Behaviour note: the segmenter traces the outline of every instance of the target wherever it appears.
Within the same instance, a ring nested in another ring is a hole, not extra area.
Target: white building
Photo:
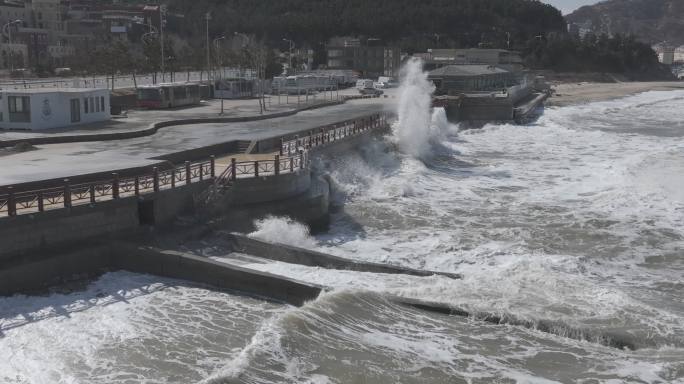
[[[82,124],[105,121],[110,119],[110,94],[108,89],[60,88],[62,89],[40,89],[6,90],[0,91],[0,128],[7,129],[17,129],[40,130],[59,128]]]

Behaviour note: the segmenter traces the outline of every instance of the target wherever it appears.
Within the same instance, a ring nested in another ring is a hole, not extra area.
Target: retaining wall
[[[217,202],[210,207],[209,215],[215,218],[213,226],[229,229],[233,231],[247,232],[255,230],[254,221],[270,215],[279,216],[285,216],[307,224],[314,229],[322,229],[327,228],[329,222],[330,188],[328,182],[321,177],[314,175],[307,169],[298,174],[274,176],[262,181],[260,185],[251,182],[249,186],[241,186],[242,180],[234,185],[235,191],[231,190],[224,196],[222,201]],[[268,183],[282,178],[281,183],[290,185],[279,192],[279,199],[268,198]],[[252,198],[244,199],[251,194]]]
[[[19,215],[0,219],[0,261],[19,260],[32,254],[48,254],[53,249],[94,239],[105,243],[116,238],[133,236],[140,233],[145,225],[165,226],[171,224],[178,215],[194,212],[196,198],[212,183],[211,179],[205,181],[145,195],[139,199],[133,196],[98,202],[94,205],[80,205],[70,208],[50,210],[40,213]]]

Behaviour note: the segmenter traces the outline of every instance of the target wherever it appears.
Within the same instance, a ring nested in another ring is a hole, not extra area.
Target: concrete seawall
[[[0,222],[0,262],[10,260],[22,260],[26,255],[48,253],[54,249],[95,239],[101,242],[106,242],[123,237],[132,237],[143,233],[151,226],[163,227],[172,224],[178,215],[194,212],[195,200],[210,185],[211,181],[204,181],[173,189],[145,195],[140,198],[130,197],[98,202],[94,205],[81,205],[66,209],[49,210],[44,212],[3,218]]]
[[[254,230],[254,221],[269,215],[286,216],[306,224],[315,229],[326,229],[329,221],[330,187],[326,179],[314,174],[308,168],[292,174],[285,174],[275,177],[250,179],[243,184],[243,182],[236,183],[220,200],[203,209],[206,212],[202,215],[213,220],[212,226],[227,229],[233,231],[248,232]],[[272,190],[273,183],[279,185],[278,191]]]

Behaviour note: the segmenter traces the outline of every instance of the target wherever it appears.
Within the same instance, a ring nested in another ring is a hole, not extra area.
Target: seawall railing
[[[210,156],[209,160],[194,162],[187,161],[170,169],[163,170],[153,167],[149,172],[136,176],[122,178],[116,173],[112,173],[110,178],[86,183],[70,183],[69,179],[65,179],[62,186],[26,191],[15,191],[13,186],[5,187],[0,196],[0,217],[39,213],[49,210],[69,208],[79,205],[85,205],[127,197],[149,194],[209,180],[213,180],[215,185],[225,188],[240,179],[273,176],[296,172],[309,166],[311,149],[322,146],[376,129],[387,126],[389,116],[385,114],[376,114],[364,118],[345,121],[312,130],[307,136],[300,138],[296,135],[293,139],[281,141],[280,154],[276,154],[272,160],[238,161],[233,157],[227,165],[217,163],[215,156]]]

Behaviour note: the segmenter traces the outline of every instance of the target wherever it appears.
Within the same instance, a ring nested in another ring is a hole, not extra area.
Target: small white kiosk
[[[43,130],[68,127],[75,125],[105,121],[110,119],[110,93],[108,89],[66,88],[59,88],[55,89],[40,89],[4,90],[0,91],[0,129]]]

